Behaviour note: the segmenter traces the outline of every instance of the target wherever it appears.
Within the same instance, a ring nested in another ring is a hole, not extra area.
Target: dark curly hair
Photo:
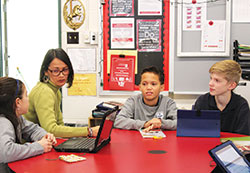
[[[141,77],[144,73],[148,72],[155,73],[153,74],[158,75],[161,85],[164,84],[164,76],[163,72],[158,69],[158,68],[154,66],[150,66],[145,68],[144,68],[141,73],[140,76]]]

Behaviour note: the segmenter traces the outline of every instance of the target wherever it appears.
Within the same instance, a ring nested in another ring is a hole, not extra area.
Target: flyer
[[[110,0],[110,16],[134,16],[134,0]]]
[[[137,20],[137,47],[138,51],[161,51],[161,20],[159,19],[154,20],[154,19],[150,20],[146,19],[147,20]]]
[[[110,33],[111,39],[111,48],[124,48],[122,49],[129,48],[134,48],[135,41],[134,30],[134,18],[111,18],[111,29]]]
[[[118,56],[120,55],[111,55],[111,63],[109,87],[110,90],[134,90],[135,76],[135,61],[134,56],[120,57]]]

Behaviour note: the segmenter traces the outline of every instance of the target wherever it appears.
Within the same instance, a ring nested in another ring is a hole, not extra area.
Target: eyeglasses
[[[51,75],[58,76],[62,73],[64,75],[68,75],[69,73],[69,68],[65,68],[60,71],[59,69],[53,70],[47,69],[53,74]]]

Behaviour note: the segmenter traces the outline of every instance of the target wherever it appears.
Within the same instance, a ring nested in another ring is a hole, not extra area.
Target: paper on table
[[[141,129],[139,130],[143,138],[162,138],[167,136],[162,132],[162,130],[152,130],[148,132],[143,132],[143,130]]]

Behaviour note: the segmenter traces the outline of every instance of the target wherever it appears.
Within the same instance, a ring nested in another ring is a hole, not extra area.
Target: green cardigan
[[[86,136],[88,135],[88,131],[87,127],[72,127],[64,126],[63,118],[62,113],[60,108],[62,96],[61,97],[60,87],[55,86],[52,82],[46,83],[42,82],[38,82],[37,84],[32,90],[29,95],[29,108],[28,113],[24,115],[26,119],[38,124],[48,132],[53,134],[57,137],[73,137]]]

